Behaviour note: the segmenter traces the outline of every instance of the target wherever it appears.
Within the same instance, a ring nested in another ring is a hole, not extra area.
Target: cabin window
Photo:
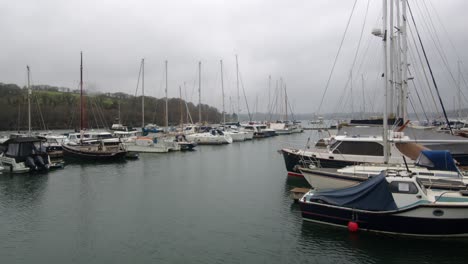
[[[358,155],[379,156],[383,156],[383,147],[381,144],[373,142],[349,142],[339,141],[332,145],[333,151],[333,153],[340,154]]]
[[[419,155],[418,159],[416,160],[416,164],[429,168],[434,168],[434,165],[432,161],[424,155]]]
[[[17,143],[10,143],[8,146],[8,151],[7,149],[6,155],[15,156],[17,156],[19,151],[19,144]]]
[[[412,182],[408,182],[394,181],[389,184],[389,188],[392,193],[399,193],[416,194],[418,193],[418,189],[414,183]]]
[[[36,146],[32,143],[27,142],[27,143],[20,144],[19,149],[19,154],[18,156],[24,157],[33,154],[33,150],[36,151],[38,151],[37,150]]]

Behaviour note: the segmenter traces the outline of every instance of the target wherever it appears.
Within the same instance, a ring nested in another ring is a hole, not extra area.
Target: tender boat
[[[175,140],[180,147],[180,150],[185,151],[189,151],[194,149],[197,145],[198,144],[193,141],[189,141],[187,140],[185,135],[183,134],[179,134],[175,136]]]

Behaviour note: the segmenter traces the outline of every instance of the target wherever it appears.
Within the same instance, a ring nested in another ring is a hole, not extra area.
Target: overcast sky
[[[0,17],[1,48],[0,53],[0,82],[26,85],[26,64],[31,66],[33,84],[44,84],[77,88],[79,81],[79,52],[84,52],[84,86],[91,91],[135,93],[140,61],[145,57],[145,94],[158,97],[164,97],[164,60],[168,61],[169,97],[179,97],[178,87],[185,84],[184,98],[198,103],[198,61],[202,61],[202,101],[222,109],[219,60],[223,59],[226,105],[228,109],[230,95],[234,106],[237,102],[235,56],[239,56],[239,70],[251,111],[255,108],[258,95],[258,111],[267,111],[268,100],[273,101],[276,83],[281,77],[284,81],[293,110],[297,113],[311,113],[316,112],[355,0],[319,0],[309,1],[240,0],[232,1],[210,0],[185,1],[179,0],[158,1],[154,0],[82,0],[78,1],[48,0],[1,0]],[[365,17],[368,0],[358,0],[321,112],[333,112],[339,110],[361,109],[364,100],[368,109],[381,111],[381,88],[378,76],[381,71],[381,39],[370,35],[372,28],[380,27],[381,1],[370,1],[368,13]],[[467,18],[468,1],[458,0],[432,1],[412,0],[411,4],[429,53],[432,64],[449,109],[453,108],[453,103],[456,93],[453,82],[440,56],[441,52],[429,45],[437,40],[441,43],[453,76],[457,78],[457,59],[468,64],[468,56],[464,49],[468,43]],[[366,19],[360,48],[353,73],[351,68],[358,44],[364,19]],[[351,86],[344,87],[352,74],[353,97],[347,95]],[[431,23],[435,24],[436,34],[427,34]],[[268,75],[272,78],[270,94],[268,88]],[[242,113],[247,111],[242,97]]]

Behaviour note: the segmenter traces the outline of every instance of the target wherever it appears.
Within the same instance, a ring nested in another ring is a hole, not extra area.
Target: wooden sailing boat
[[[92,140],[85,140],[83,135],[85,129],[84,122],[84,112],[83,89],[83,64],[82,53],[81,53],[80,76],[80,141],[77,143],[73,142],[69,142],[62,145],[63,146],[64,156],[67,158],[72,158],[80,160],[101,161],[112,161],[119,160],[125,157],[127,153],[127,151],[123,144],[118,140],[111,140],[107,141],[94,139]]]

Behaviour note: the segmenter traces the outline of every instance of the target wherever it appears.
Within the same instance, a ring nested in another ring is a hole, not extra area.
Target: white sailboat
[[[143,136],[137,136],[136,138],[132,135],[130,140],[124,140],[124,143],[128,151],[132,152],[151,153],[166,153],[170,151],[176,150],[180,150],[180,147],[172,140],[164,139],[164,135],[160,135],[159,128],[157,133],[151,133],[154,131],[154,127],[152,126],[145,125],[144,90],[144,59],[142,59],[140,66],[141,71],[142,91],[142,130],[149,135]],[[167,77],[167,68],[166,70],[166,79]],[[167,95],[166,97],[166,105],[167,103]],[[166,94],[167,92],[167,87],[166,88]],[[166,64],[167,67],[167,61]]]
[[[205,131],[200,131],[200,126],[193,126],[185,128],[187,129],[184,131],[187,140],[192,141],[200,145],[213,145],[230,144],[233,142],[233,138],[219,129],[210,128]],[[199,62],[199,123],[201,124],[202,120],[201,111],[201,62]]]

